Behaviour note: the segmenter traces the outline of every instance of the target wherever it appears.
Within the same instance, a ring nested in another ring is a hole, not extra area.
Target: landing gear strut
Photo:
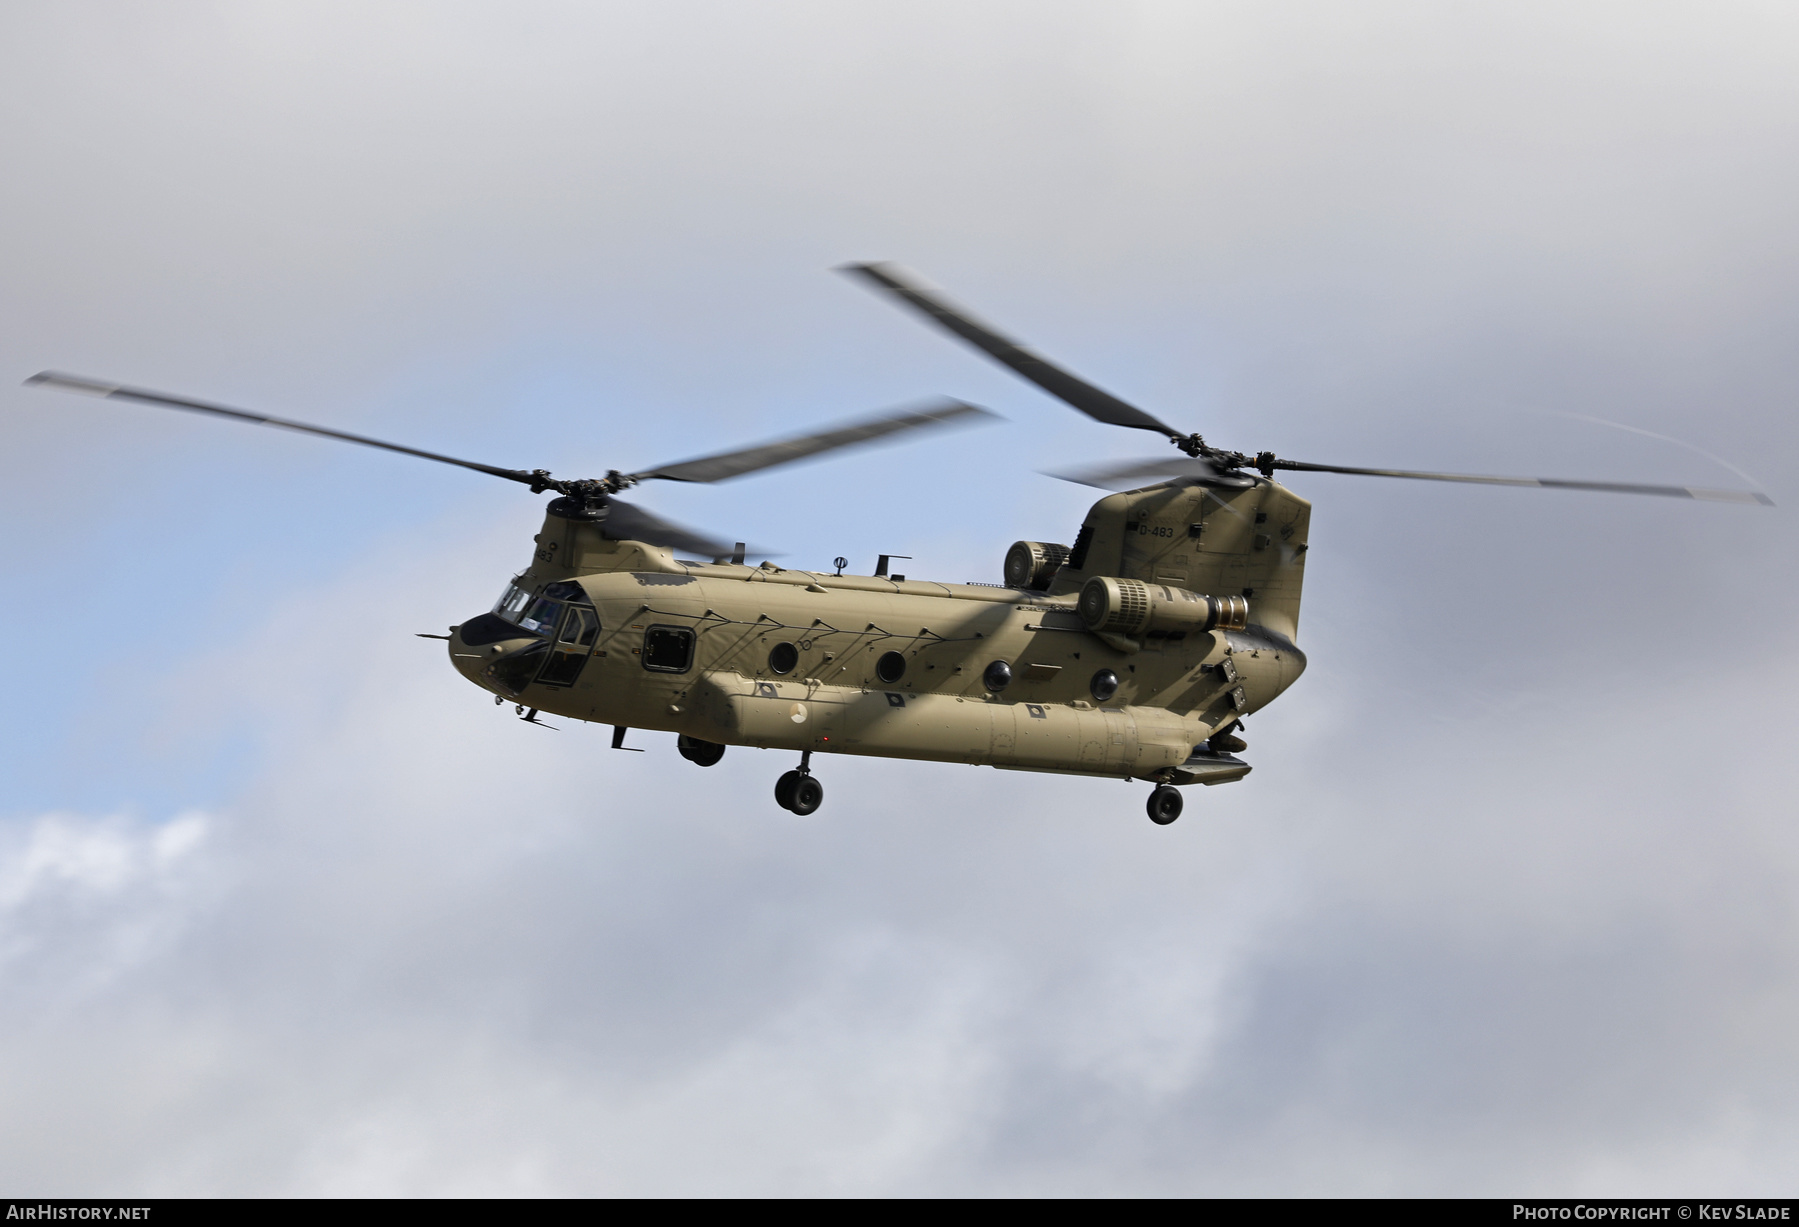
[[[1233,734],[1242,730],[1243,726],[1239,720],[1214,733],[1207,741],[1207,748],[1215,753],[1235,754],[1247,749],[1247,742]]]
[[[1171,785],[1163,784],[1157,786],[1150,794],[1147,805],[1148,814],[1153,823],[1160,825],[1168,825],[1177,820],[1182,813],[1184,800],[1179,789]]]
[[[803,751],[800,766],[783,774],[775,785],[775,798],[778,804],[797,815],[804,816],[814,813],[822,803],[824,791],[821,783],[811,775],[809,766],[811,750]]]

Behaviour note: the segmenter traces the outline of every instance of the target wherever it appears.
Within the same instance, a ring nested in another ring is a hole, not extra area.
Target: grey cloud
[[[163,9],[154,20],[64,4],[9,9],[5,113],[4,255],[0,350],[21,376],[52,365],[219,398],[502,464],[601,469],[735,444],[942,391],[995,406],[1012,425],[718,490],[656,492],[658,513],[777,540],[805,560],[898,550],[951,579],[991,579],[1013,537],[1066,539],[1088,496],[1029,472],[1134,451],[823,271],[846,258],[902,258],[1077,371],[1226,443],[1330,462],[1675,481],[1717,480],[1699,456],[1540,411],[1587,412],[1692,441],[1758,475],[1784,505],[1773,511],[1307,478],[1315,511],[1300,687],[1251,722],[1251,779],[1197,795],[1175,828],[1151,829],[1127,786],[902,763],[830,761],[826,809],[799,822],[769,803],[778,756],[736,750],[702,773],[645,734],[646,755],[611,754],[599,729],[530,730],[448,672],[425,632],[484,608],[520,561],[540,511],[514,491],[324,444],[19,391],[0,422],[13,704],[0,847],[0,1176],[47,1193],[1781,1193],[1793,1183],[1796,955],[1791,691],[1794,107],[1790,17],[1776,10],[1538,6],[1438,14],[1396,6],[929,6],[891,14],[829,6]]]

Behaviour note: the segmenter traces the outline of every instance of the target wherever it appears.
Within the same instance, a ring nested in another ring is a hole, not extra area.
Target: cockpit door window
[[[558,639],[558,646],[566,646],[590,648],[594,645],[599,627],[597,616],[591,607],[570,607],[563,621]]]
[[[546,662],[537,679],[540,684],[562,686],[574,685],[597,639],[599,624],[595,611],[591,607],[571,606],[566,609]]]

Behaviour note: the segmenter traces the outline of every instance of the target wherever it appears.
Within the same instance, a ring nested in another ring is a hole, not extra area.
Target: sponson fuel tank
[[[684,696],[691,714],[690,734],[725,743],[794,750],[816,750],[1150,779],[1191,757],[1199,726],[1168,711],[1136,707],[1076,708],[1064,703],[1010,703],[998,697],[876,690],[744,678],[741,674],[717,671],[697,679]]]

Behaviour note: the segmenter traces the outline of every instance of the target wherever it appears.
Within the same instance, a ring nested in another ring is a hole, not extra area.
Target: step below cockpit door
[[[537,679],[539,685],[570,686],[575,683],[596,642],[599,626],[597,615],[591,607],[572,605],[565,609],[546,662]]]

